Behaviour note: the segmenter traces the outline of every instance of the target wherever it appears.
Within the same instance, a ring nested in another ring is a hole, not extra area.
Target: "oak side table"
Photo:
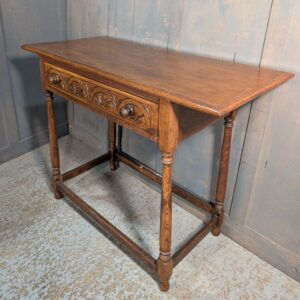
[[[223,204],[226,187],[232,131],[236,111],[239,107],[288,80],[293,74],[284,72],[168,50],[108,37],[91,38],[49,43],[44,43],[22,46],[22,48],[39,55],[41,79],[47,104],[52,172],[52,187],[56,199],[67,197],[89,217],[123,245],[131,253],[147,267],[156,273],[160,291],[169,290],[169,281],[174,267],[211,231],[214,236],[219,236],[224,214]],[[119,230],[72,191],[64,182],[105,161],[109,161],[111,171],[116,170],[121,162],[161,185],[160,248],[159,258],[155,259]],[[100,114],[108,119],[108,130],[109,152],[61,175],[53,102],[54,93]],[[179,142],[220,119],[224,117],[224,132],[216,193],[216,197],[212,203],[189,192],[171,180],[173,154]],[[171,253],[172,193],[179,195],[198,208],[203,210],[211,215],[210,221],[175,253]],[[158,144],[162,155],[162,176],[121,150],[122,127],[128,128]],[[118,124],[118,138],[116,132],[116,124]]]

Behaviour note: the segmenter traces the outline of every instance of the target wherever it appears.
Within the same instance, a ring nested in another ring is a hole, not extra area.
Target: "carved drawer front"
[[[138,132],[155,141],[157,141],[158,131],[158,106],[157,104],[127,93],[78,75],[47,63],[44,64],[45,76],[45,83],[48,89],[55,93],[56,93],[89,107],[93,110],[103,114],[109,117],[110,116],[122,125],[130,128]]]

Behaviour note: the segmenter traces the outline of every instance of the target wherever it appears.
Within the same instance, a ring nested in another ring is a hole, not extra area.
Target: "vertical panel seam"
[[[3,17],[1,2],[0,3],[0,34],[1,36],[2,34],[4,54],[3,52],[4,57],[3,58],[6,63],[4,63],[4,68],[7,72],[7,77],[9,84],[9,88],[8,86],[10,97],[11,102],[10,107],[10,111],[15,115],[13,116],[14,122],[13,121],[14,125],[13,131],[15,132],[15,136],[12,142],[15,143],[19,141],[20,139],[20,131],[18,122],[17,117],[16,109],[15,105],[14,100],[12,85],[11,73],[10,73],[8,64],[6,60],[7,60],[7,53],[6,55],[7,50],[5,34],[4,30]],[[7,139],[10,146],[11,143],[9,135],[9,130],[7,126],[6,121],[4,121],[4,124],[7,135]],[[4,108],[2,112],[3,114],[4,120],[5,120],[4,110]]]
[[[133,5],[133,9],[132,24],[132,38],[134,41],[134,33],[135,19],[136,2],[135,0],[134,0]]]
[[[110,3],[112,3],[108,0],[107,15],[108,15],[107,20],[107,32],[106,36],[109,36],[110,20],[110,13],[111,7]]]
[[[228,214],[230,217],[231,213],[233,204],[234,197],[236,192],[237,184],[240,173],[241,166],[244,150],[247,138],[250,121],[253,105],[253,100],[250,105],[250,108],[247,123],[246,128],[245,135],[242,146],[241,150],[241,154],[237,172],[237,177],[236,175],[233,191],[230,206]],[[260,68],[261,64],[265,47],[266,40],[269,27],[270,20],[273,7],[273,1],[275,0],[271,0],[270,10],[269,13],[267,22],[266,27],[262,48],[261,54],[259,62],[259,66]]]
[[[65,38],[67,41],[68,37],[68,0],[64,0],[66,1],[66,8],[65,15],[66,29]]]
[[[173,21],[174,16],[173,18],[174,12],[173,13],[174,5],[174,1],[171,1],[170,12],[171,12],[169,24],[168,33],[167,39],[167,43],[166,47],[168,51],[169,47],[169,43],[171,28]]]
[[[70,132],[70,128],[71,130],[74,125],[74,103],[70,102],[72,101],[67,101],[67,119],[69,130],[69,134]],[[69,14],[71,19],[73,15],[68,13],[69,9],[69,0],[66,0],[66,10],[65,14],[66,30],[65,39],[68,40],[69,34],[68,35],[69,29],[69,20],[68,18]]]
[[[259,64],[259,68],[261,65],[262,60],[263,56],[263,52],[264,54],[266,40],[269,28],[269,25],[271,17],[273,6],[273,1],[275,0],[271,0],[270,10],[267,23],[266,28],[265,34],[263,42],[261,54]]]

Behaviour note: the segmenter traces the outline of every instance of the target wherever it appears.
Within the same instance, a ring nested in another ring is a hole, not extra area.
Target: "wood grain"
[[[218,221],[215,228],[213,229],[212,234],[216,236],[220,234],[223,221],[224,217],[224,202],[227,184],[228,173],[230,154],[232,134],[232,130],[234,125],[234,121],[236,116],[236,111],[234,111],[225,118],[224,125],[224,130],[223,141],[221,150],[221,154],[219,168],[216,192],[216,197],[215,206],[218,217]]]
[[[24,45],[23,49],[42,55],[84,70],[89,71],[132,88],[144,91],[196,110],[218,116],[222,116],[250,101],[291,78],[294,74],[221,60],[173,51],[107,37],[100,37],[60,42],[29,45]]]
[[[77,74],[76,69],[73,73],[49,63],[44,63],[44,83],[46,88],[73,101],[109,118],[116,120],[124,126],[133,129],[142,135],[146,136],[154,141],[158,141],[158,106],[157,104],[121,91],[93,80],[91,80]],[[132,115],[125,115],[121,112],[129,107],[132,107]]]
[[[116,155],[116,123],[113,122],[109,120],[108,123],[108,141],[110,160],[110,169],[111,171],[115,171],[117,169],[116,158],[115,153]]]
[[[162,173],[161,196],[161,203],[160,226],[160,246],[159,250],[160,252],[159,256],[157,260],[157,271],[159,283],[160,290],[166,292],[169,288],[169,280],[172,274],[173,268],[173,260],[171,256],[171,242],[172,220],[172,182],[171,178],[172,170],[172,165],[173,159],[172,154],[164,152],[162,154]]]
[[[59,156],[58,143],[55,123],[55,117],[53,99],[53,95],[51,92],[45,91],[45,97],[47,109],[48,122],[49,138],[50,156],[51,160],[52,172],[52,188],[56,199],[59,199],[63,197],[61,193],[59,191],[57,187],[57,182],[62,181],[62,177],[60,171],[60,160]]]

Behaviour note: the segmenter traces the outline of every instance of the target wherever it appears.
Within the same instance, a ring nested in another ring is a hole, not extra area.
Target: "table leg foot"
[[[61,194],[57,188],[57,182],[61,181],[61,176],[59,168],[52,168],[52,191],[55,197],[55,199],[62,199],[64,197],[62,193]]]
[[[163,292],[165,292],[169,290],[169,280],[172,274],[173,270],[173,261],[170,255],[163,255],[161,253],[157,261],[157,269],[158,281],[159,289]]]
[[[221,231],[219,227],[214,228],[211,232],[212,232],[212,235],[217,236],[219,236],[221,232]]]
[[[58,191],[54,191],[54,193],[55,199],[59,199],[58,200],[63,198],[64,196],[59,192]]]
[[[161,292],[167,292],[169,290],[170,284],[169,286],[169,281],[164,281],[166,282],[159,282],[159,288]]]
[[[109,167],[110,171],[116,171],[118,167],[117,166],[115,163],[111,163]]]

